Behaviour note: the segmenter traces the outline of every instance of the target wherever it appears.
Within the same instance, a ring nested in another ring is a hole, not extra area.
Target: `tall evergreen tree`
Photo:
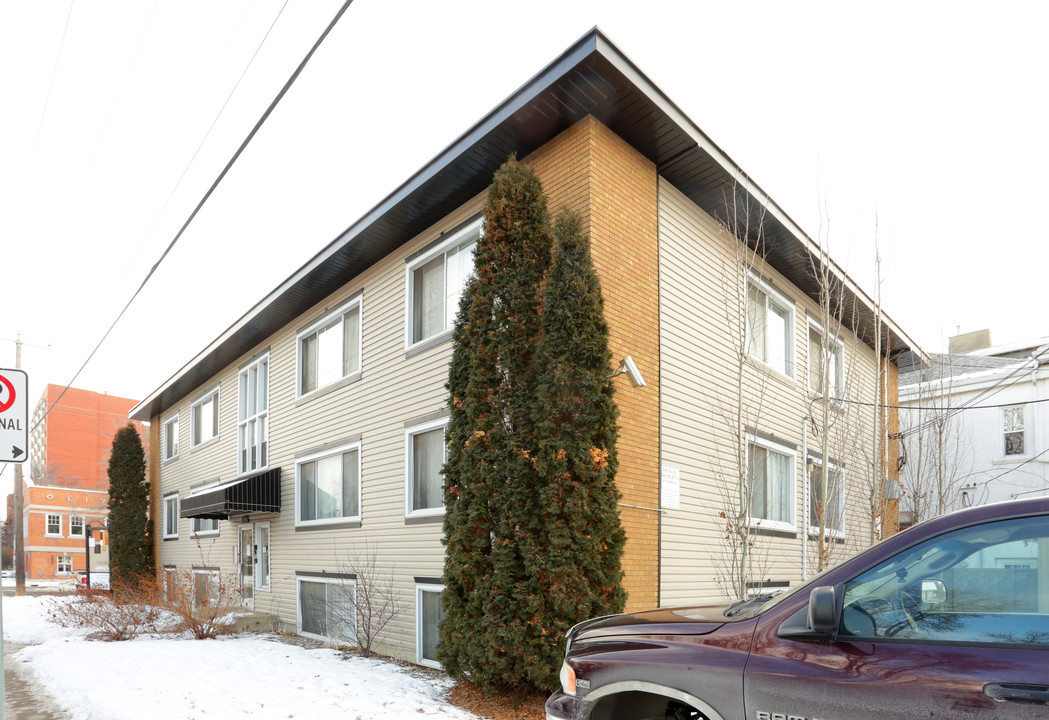
[[[496,173],[485,210],[485,230],[475,253],[475,272],[461,301],[454,333],[454,349],[448,384],[451,416],[447,435],[444,540],[447,545],[438,659],[453,677],[465,672],[487,691],[526,686],[548,689],[555,684],[564,634],[571,625],[590,616],[622,611],[621,556],[625,537],[619,521],[615,483],[617,416],[612,394],[608,338],[599,283],[578,218],[569,214],[557,222],[558,251],[551,267],[552,242],[543,189],[533,171],[512,158]]]
[[[453,677],[468,671],[472,680],[491,690],[530,678],[528,645],[538,631],[534,607],[520,594],[528,575],[526,552],[535,545],[529,538],[538,521],[530,516],[539,480],[531,458],[534,452],[535,353],[541,331],[542,282],[549,264],[552,243],[545,200],[540,183],[533,170],[511,158],[496,172],[484,212],[484,233],[475,250],[474,273],[462,297],[454,333],[454,349],[448,384],[451,416],[447,435],[448,453],[444,471],[445,493],[444,540],[447,544],[443,601],[445,616],[440,626],[439,661]]]
[[[561,639],[570,626],[589,617],[622,612],[625,601],[621,565],[625,537],[617,506],[620,495],[615,484],[617,465],[616,443],[618,410],[614,402],[608,336],[599,279],[591,259],[589,242],[575,213],[563,213],[555,225],[556,252],[545,284],[542,335],[537,351],[538,389],[534,406],[537,447],[534,463],[542,481],[534,500],[534,516],[540,519],[534,552],[528,553],[526,595],[538,599],[543,641],[533,644],[530,681],[540,686],[553,687],[563,651]]]
[[[147,517],[149,502],[149,484],[145,475],[145,457],[140,437],[134,426],[130,423],[115,433],[108,466],[109,495],[110,570],[115,589],[133,587],[140,578],[152,577],[155,572],[152,548],[152,540]]]

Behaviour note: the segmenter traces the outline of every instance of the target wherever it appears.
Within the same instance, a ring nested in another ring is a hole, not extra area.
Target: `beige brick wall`
[[[624,565],[628,610],[658,605],[659,547],[659,353],[657,174],[655,166],[593,117],[582,120],[524,159],[535,168],[545,188],[552,216],[567,208],[578,211],[590,236],[593,260],[601,281],[614,366],[625,356],[631,354],[648,386],[634,389],[625,375],[616,379],[616,401],[620,410],[617,484],[622,494],[621,517],[627,536]]]

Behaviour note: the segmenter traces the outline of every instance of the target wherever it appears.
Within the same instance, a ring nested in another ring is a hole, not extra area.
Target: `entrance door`
[[[254,609],[254,570],[255,550],[254,525],[249,523],[241,526],[239,531],[240,535],[239,549],[240,561],[239,570],[242,595],[244,605],[250,609]]]

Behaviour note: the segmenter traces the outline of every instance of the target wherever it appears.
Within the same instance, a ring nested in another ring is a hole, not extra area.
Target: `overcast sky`
[[[1033,219],[1049,194],[1046,93],[1048,3],[871,3],[533,2],[356,0],[255,139],[73,385],[136,399],[145,398],[274,287],[594,25],[598,27],[811,235],[828,241],[833,257],[871,293],[876,216],[883,259],[882,295],[887,312],[924,350],[939,351],[954,332],[990,328],[996,344],[1049,334],[1045,312],[1046,230]],[[69,383],[233,152],[341,5],[341,0],[1,0],[0,5],[0,288],[0,367],[14,367],[14,338],[21,333],[32,409],[47,383]]]

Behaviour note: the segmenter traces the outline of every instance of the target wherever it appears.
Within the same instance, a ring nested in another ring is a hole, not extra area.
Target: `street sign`
[[[0,369],[0,462],[21,463],[28,459],[28,413],[27,376],[24,371],[15,369]]]

